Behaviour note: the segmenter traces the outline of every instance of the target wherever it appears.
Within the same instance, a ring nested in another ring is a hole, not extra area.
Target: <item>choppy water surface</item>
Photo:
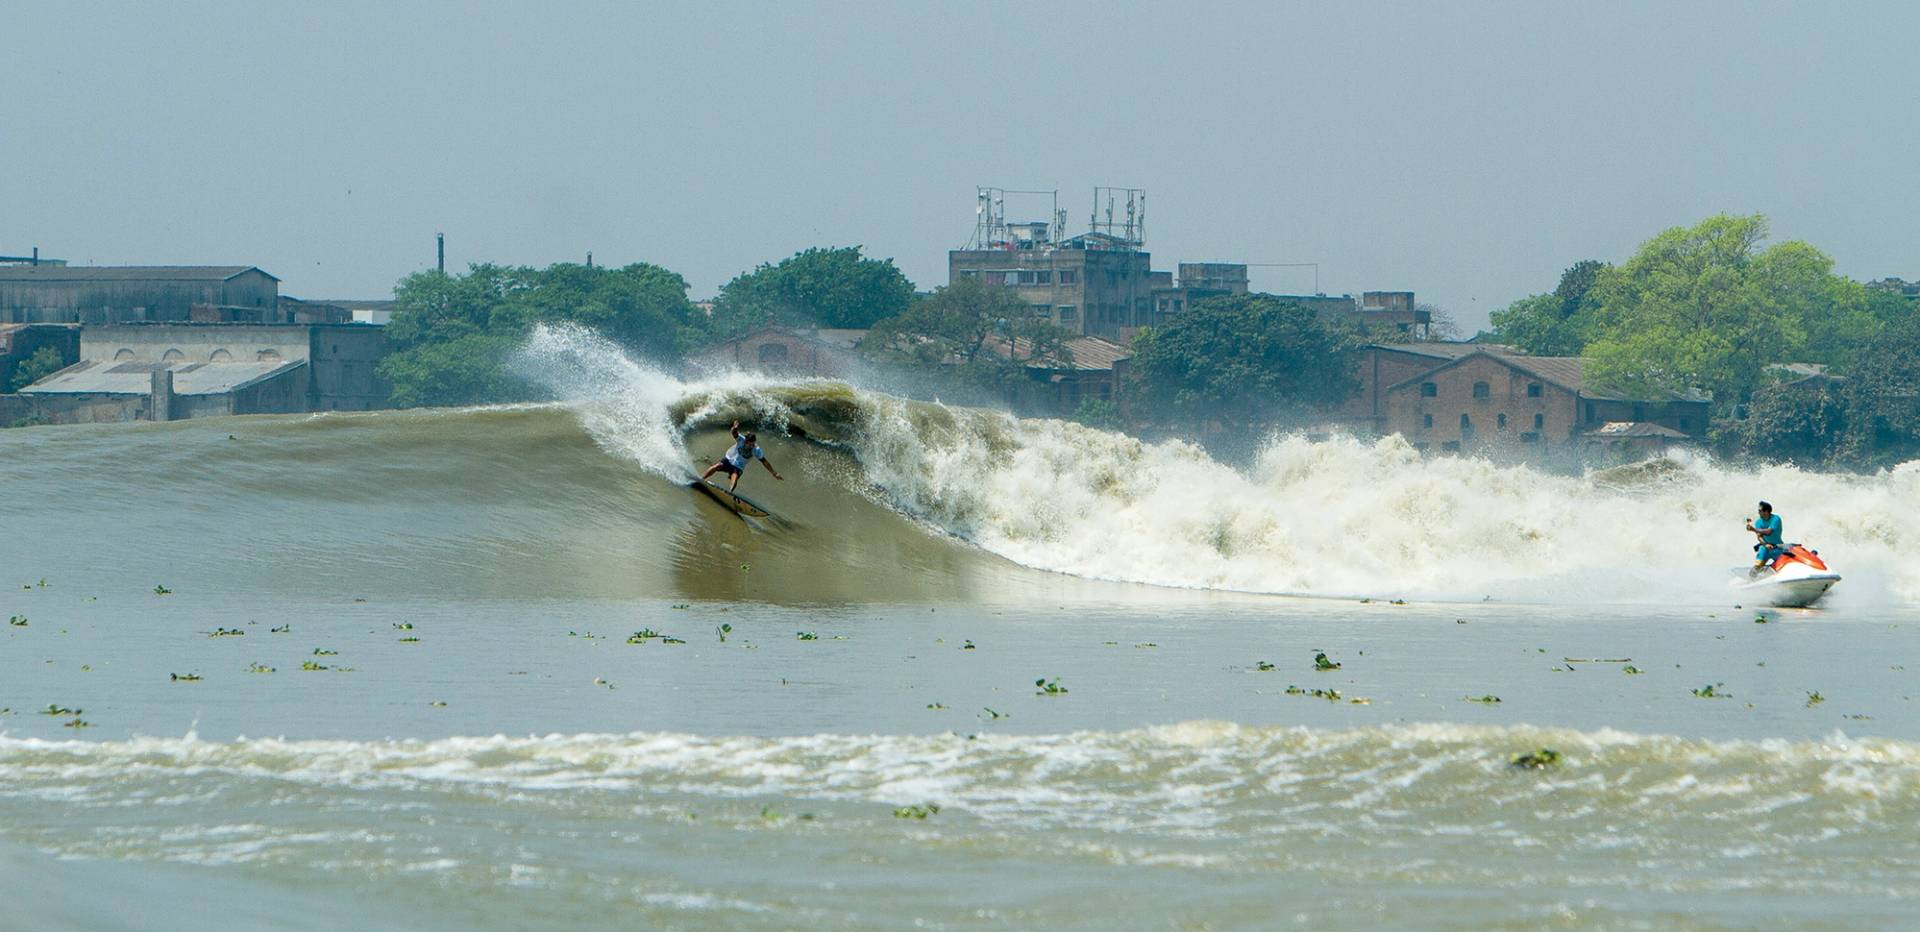
[[[1396,442],[1276,440],[1250,471],[1079,427],[907,403],[831,384],[673,383],[574,334],[550,333],[532,347],[580,402],[564,406],[0,431],[0,477],[9,493],[0,575],[0,676],[0,887],[19,927],[537,927],[587,922],[694,927],[1032,927],[1907,925],[1920,918],[1920,722],[1913,713],[1920,569],[1904,518],[1920,509],[1920,472],[1849,478],[1778,469],[1746,474],[1696,460],[1568,478],[1468,461],[1421,462]],[[1743,543],[1737,520],[1761,493],[1848,578],[1823,610],[1737,608],[1719,587]],[[789,482],[753,473],[743,486],[792,522],[752,527],[670,480],[724,443],[713,427],[738,414],[800,427],[813,439],[765,442]],[[1509,763],[1544,748],[1560,757],[1539,770]],[[1591,571],[1597,534],[1618,572]]]

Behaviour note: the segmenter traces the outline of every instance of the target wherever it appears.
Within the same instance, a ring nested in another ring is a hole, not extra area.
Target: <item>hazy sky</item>
[[[1095,184],[1149,190],[1148,246],[1158,269],[1194,258],[1320,263],[1322,290],[1413,289],[1473,326],[1514,298],[1549,288],[1579,258],[1619,259],[1656,231],[1724,211],[1769,214],[1777,238],[1807,239],[1857,278],[1920,274],[1920,3],[1083,4],[748,4],[184,3],[107,5],[0,0],[0,255],[32,248],[78,263],[256,264],[283,278],[283,292],[304,297],[385,297],[399,276],[432,265],[434,232],[446,232],[450,262],[652,261],[685,274],[700,298],[740,271],[811,245],[859,244],[896,262],[923,289],[945,283],[945,255],[972,231],[975,185],[1059,190],[1075,229],[1085,225]],[[1255,288],[1310,291],[1309,273],[1255,270]]]

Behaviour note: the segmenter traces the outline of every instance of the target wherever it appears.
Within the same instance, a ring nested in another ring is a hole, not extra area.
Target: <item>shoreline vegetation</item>
[[[1622,391],[1689,392],[1712,398],[1713,421],[1705,443],[1718,457],[1869,471],[1920,457],[1920,289],[1895,279],[1866,284],[1833,273],[1833,259],[1804,241],[1768,242],[1766,217],[1721,215],[1659,233],[1619,264],[1584,259],[1568,268],[1552,291],[1525,297],[1492,314],[1493,329],[1474,338],[1534,355],[1583,356],[1595,383]],[[593,329],[632,354],[672,369],[703,349],[767,324],[868,330],[860,352],[877,373],[943,398],[1002,399],[1030,362],[1070,363],[1069,330],[1031,316],[1017,295],[967,279],[921,294],[890,260],[866,257],[859,246],[808,249],[735,276],[706,311],[690,300],[684,277],[646,262],[612,268],[563,263],[544,268],[475,264],[464,273],[417,272],[398,283],[389,334],[396,351],[379,365],[400,408],[536,400],[542,390],[514,372],[510,359],[532,326],[568,322]],[[1351,370],[1361,346],[1406,339],[1323,318],[1281,296],[1250,293],[1203,300],[1165,326],[1144,329],[1132,340],[1132,368],[1119,401],[1088,401],[1073,416],[1084,425],[1144,434],[1190,436],[1197,423],[1227,435],[1309,426],[1359,389]],[[983,350],[994,339],[1018,348],[1010,355]]]

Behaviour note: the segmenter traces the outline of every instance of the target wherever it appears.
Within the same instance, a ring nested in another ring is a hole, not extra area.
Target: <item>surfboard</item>
[[[770,518],[770,512],[745,497],[732,492],[709,481],[695,479],[690,481],[689,485],[702,491],[719,503],[742,515],[758,518]]]

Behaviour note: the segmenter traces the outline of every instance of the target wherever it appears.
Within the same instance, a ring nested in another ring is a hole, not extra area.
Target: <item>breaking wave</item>
[[[1757,498],[1768,498],[1786,518],[1789,536],[1819,549],[1848,580],[1834,597],[1855,602],[1920,601],[1920,566],[1907,516],[1920,513],[1920,462],[1872,476],[1823,474],[1784,465],[1740,471],[1691,454],[1569,476],[1471,458],[1424,458],[1400,438],[1272,436],[1245,470],[1222,465],[1193,444],[1142,440],[1062,421],[1017,418],[1003,412],[911,401],[838,382],[782,380],[738,373],[681,383],[627,357],[584,330],[539,328],[526,349],[530,367],[571,405],[601,448],[663,476],[683,475],[689,464],[682,437],[690,430],[721,428],[733,417],[791,429],[853,457],[859,477],[832,477],[905,516],[1022,565],[1066,574],[1167,586],[1315,595],[1401,595],[1425,598],[1624,601],[1723,600],[1726,569],[1744,562],[1750,540],[1739,524]]]

